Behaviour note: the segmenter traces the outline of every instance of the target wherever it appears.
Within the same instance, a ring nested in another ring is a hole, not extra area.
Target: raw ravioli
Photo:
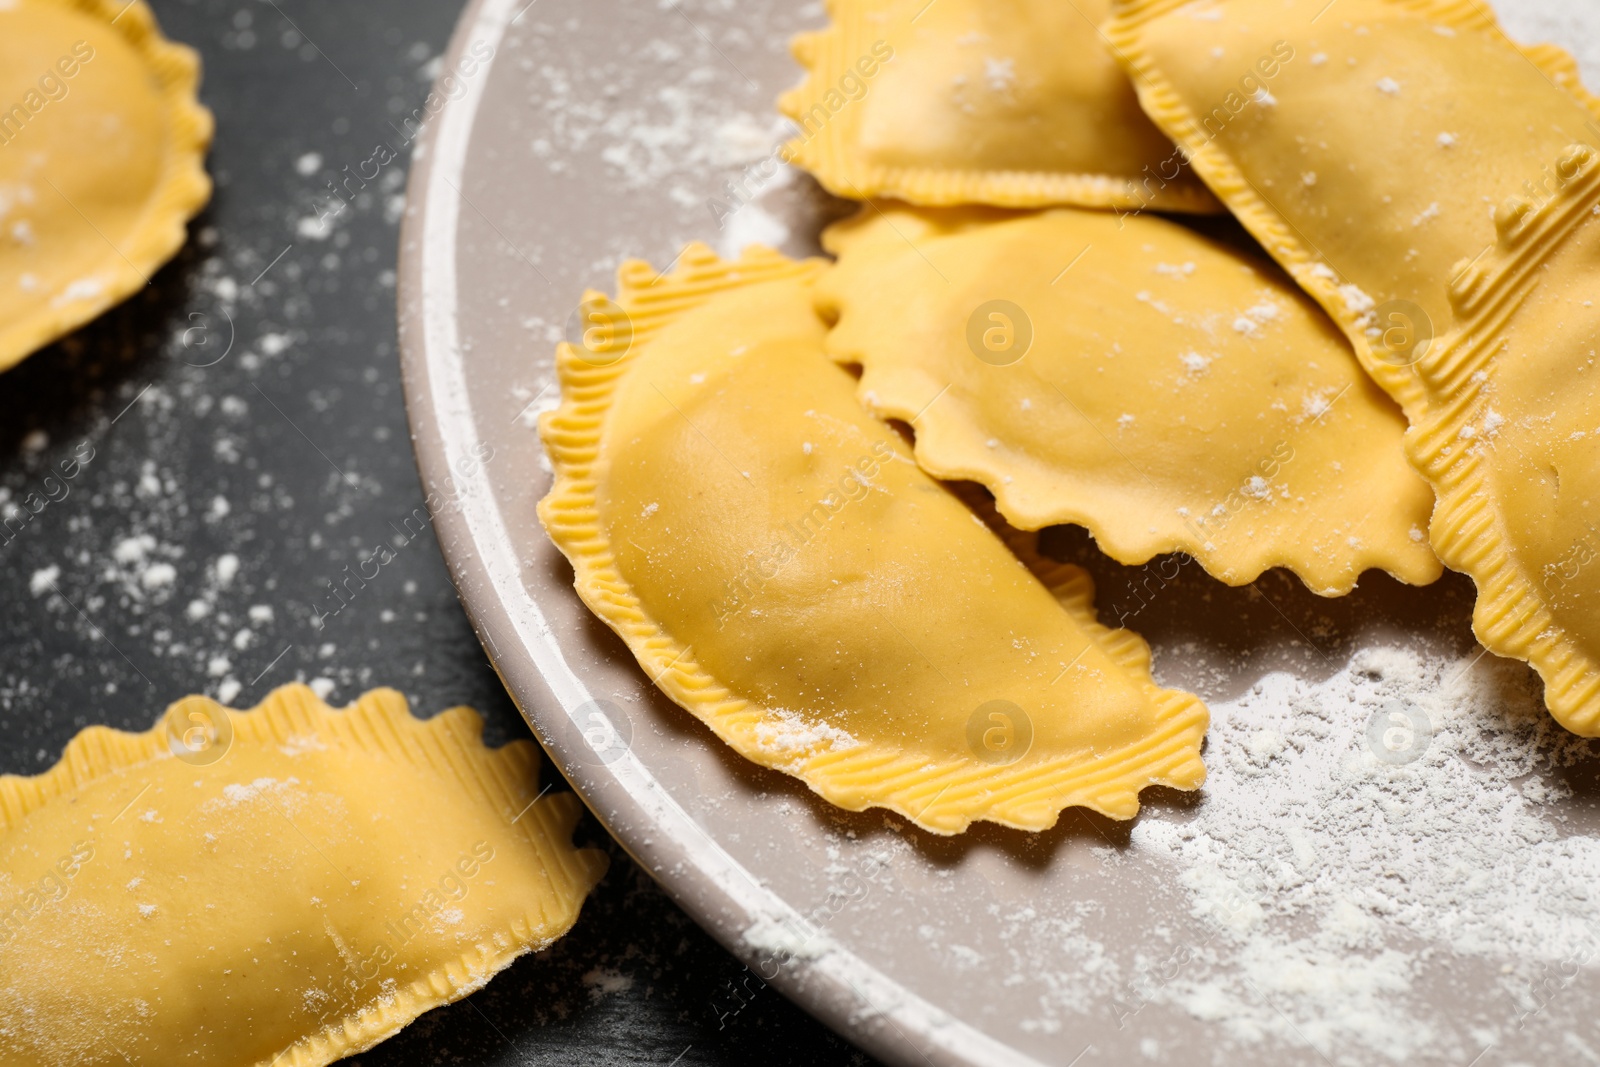
[[[1446,289],[1461,260],[1479,257],[1495,243],[1491,209],[1502,197],[1551,187],[1550,163],[1571,143],[1600,143],[1595,100],[1581,89],[1571,57],[1550,45],[1521,50],[1502,33],[1481,0],[1147,0],[1121,0],[1107,32],[1132,75],[1148,114],[1190,153],[1196,171],[1271,253],[1350,335],[1367,369],[1411,414],[1422,397],[1412,364],[1451,322]]]
[[[198,103],[199,60],[194,51],[163,39],[144,0],[15,0],[0,5],[0,371],[75,329],[146,285],[151,275],[183,246],[186,222],[209,200],[211,185],[202,165],[213,129],[211,114]]]
[[[846,198],[892,197],[927,205],[982,203],[1019,207],[1056,204],[1210,212],[1220,209],[1171,142],[1144,117],[1131,86],[1108,52],[1095,24],[1107,14],[1110,0],[828,0],[832,23],[825,31],[796,37],[794,53],[808,72],[806,82],[780,99],[780,109],[801,127],[785,157],[810,171],[830,191]]]
[[[550,535],[575,566],[577,591],[593,611],[621,635],[655,683],[748,759],[796,776],[829,801],[848,810],[886,807],[937,833],[957,833],[979,819],[1037,831],[1052,825],[1066,806],[1082,805],[1121,819],[1137,813],[1139,790],[1154,784],[1196,789],[1205,777],[1198,751],[1209,715],[1196,697],[1155,687],[1141,639],[1096,624],[1087,576],[1077,568],[1050,565],[1041,580],[949,492],[918,469],[901,437],[856,404],[852,376],[827,359],[810,286],[824,264],[792,261],[760,248],[729,264],[692,245],[673,274],[660,278],[642,262],[623,266],[616,303],[588,294],[589,319],[609,323],[582,347],[563,345],[557,354],[564,403],[540,423],[558,478],[539,510]]]
[[[1417,366],[1428,391],[1427,412],[1411,433],[1412,457],[1438,488],[1439,504],[1432,526],[1433,542],[1447,564],[1471,575],[1480,589],[1473,628],[1490,651],[1531,662],[1545,680],[1547,705],[1559,722],[1580,735],[1600,735],[1600,406],[1600,151],[1575,145],[1550,168],[1560,185],[1542,206],[1514,199],[1498,208],[1499,245],[1494,253],[1467,270],[1450,291],[1457,319],[1452,333]]]
[[[935,210],[872,205],[823,237],[839,264],[817,284],[818,310],[835,325],[826,342],[832,358],[864,367],[858,395],[874,413],[912,425],[918,462],[937,478],[978,480],[993,493],[1006,520],[1027,530],[1067,522],[1086,526],[1112,558],[1135,565],[1162,553],[1184,551],[1225,583],[1248,584],[1269,567],[1290,567],[1321,595],[1347,594],[1366,568],[1381,568],[1414,585],[1434,581],[1442,570],[1425,537],[1434,494],[1405,460],[1401,411],[1365,376],[1337,328],[1274,265],[1153,215],[1129,218],[1069,208],[1022,215],[970,208]]]
[[[544,948],[567,931],[604,868],[604,855],[569,844],[580,806],[570,793],[538,799],[538,750],[527,740],[487,751],[476,713],[461,707],[419,722],[393,690],[374,690],[345,712],[331,711],[305,686],[288,686],[248,713],[232,712],[200,696],[177,703],[153,730],[138,735],[93,726],[75,737],[54,769],[33,778],[0,777],[0,1061],[11,1067],[56,1067],[63,1064],[157,1067],[186,1063],[319,1067],[382,1042],[428,1009],[468,996],[522,954]]]

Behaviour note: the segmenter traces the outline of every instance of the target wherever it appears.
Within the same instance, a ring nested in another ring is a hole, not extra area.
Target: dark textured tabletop
[[[333,581],[384,544],[399,545],[398,525],[423,505],[405,418],[396,354],[395,265],[410,140],[402,122],[421,105],[459,9],[454,1],[152,0],[165,32],[201,51],[205,66],[202,98],[217,117],[213,203],[192,225],[190,243],[141,295],[0,378],[0,517],[13,517],[30,492],[52,501],[31,520],[4,527],[0,551],[0,773],[41,773],[79,729],[94,723],[146,730],[170,701],[196,691],[248,708],[275,686],[300,679],[341,705],[371,686],[397,687],[423,716],[463,703],[483,712],[491,744],[530,735],[469,629],[434,541],[412,538],[346,608],[317,625]],[[353,1064],[826,1064],[871,1062],[756,979],[680,912],[590,818],[577,840],[604,844],[613,864],[570,935],[546,952],[524,958],[470,999],[433,1012]],[[396,150],[328,232],[329,184],[374,159]]]

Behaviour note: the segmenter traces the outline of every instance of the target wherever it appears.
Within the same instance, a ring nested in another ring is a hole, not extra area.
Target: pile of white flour
[[[1459,1054],[1463,1064],[1561,1010],[1566,985],[1600,945],[1600,840],[1576,835],[1558,801],[1573,795],[1562,770],[1593,761],[1595,746],[1563,732],[1545,712],[1527,668],[1486,657],[1451,662],[1397,647],[1359,651],[1344,670],[1320,685],[1271,674],[1235,702],[1216,705],[1206,754],[1211,777],[1193,818],[1141,818],[1133,833],[1135,852],[1171,856],[1195,916],[1220,931],[1187,966],[1149,977],[1148,999],[1180,1008],[1243,1044],[1270,1038],[1355,1062]],[[1499,975],[1504,1006],[1472,1027],[1433,1025],[1438,1014],[1417,991],[1424,984],[1437,997],[1437,975],[1424,975],[1475,958]]]

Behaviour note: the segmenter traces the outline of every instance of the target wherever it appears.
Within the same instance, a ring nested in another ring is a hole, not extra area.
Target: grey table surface
[[[485,714],[490,744],[530,736],[469,628],[434,541],[414,540],[345,610],[316,626],[331,583],[424,505],[409,443],[396,359],[394,268],[408,154],[404,119],[420,106],[460,5],[419,0],[265,0],[152,0],[165,32],[201,51],[206,66],[202,97],[219,123],[209,166],[218,188],[181,255],[142,294],[0,378],[0,512],[36,489],[70,456],[94,455],[60,498],[0,548],[0,774],[42,772],[78,730],[93,723],[145,730],[172,699],[201,690],[245,708],[288,681],[314,682],[339,704],[379,684],[402,690],[420,715],[467,703]],[[867,1064],[870,1060],[760,983],[677,909],[591,819],[577,840],[607,847],[613,866],[570,935],[545,953],[524,958],[474,997],[430,1014],[353,1064]],[[330,203],[328,186],[372,158],[379,144],[400,150],[358,196],[331,237],[314,224]]]

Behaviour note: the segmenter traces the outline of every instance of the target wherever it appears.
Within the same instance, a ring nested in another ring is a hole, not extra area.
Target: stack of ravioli
[[[1489,650],[1530,661],[1546,679],[1550,710],[1572,731],[1600,735],[1600,465],[1589,439],[1600,431],[1594,352],[1600,335],[1600,122],[1565,52],[1517,46],[1470,0],[832,0],[829,27],[794,42],[808,78],[779,104],[800,129],[784,156],[862,210],[822,235],[833,260],[794,261],[757,247],[731,262],[691,245],[668,274],[630,261],[613,296],[585,294],[583,339],[557,352],[563,404],[540,424],[557,476],[539,512],[589,607],[622,636],[654,683],[748,759],[793,775],[843,809],[889,808],[934,833],[958,833],[977,820],[1044,830],[1070,805],[1131,819],[1146,786],[1200,787],[1207,711],[1196,697],[1155,685],[1144,640],[1098,621],[1087,575],[1037,552],[1037,530],[1075,523],[1123,565],[1181,551],[1230,586],[1285,567],[1321,596],[1346,595],[1369,568],[1420,586],[1452,566],[1477,580],[1476,632]],[[1219,239],[1196,217],[1230,212],[1255,239]]]

